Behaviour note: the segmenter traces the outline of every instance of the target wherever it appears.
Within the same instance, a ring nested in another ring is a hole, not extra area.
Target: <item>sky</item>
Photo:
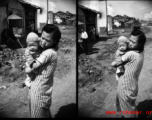
[[[49,11],[53,11],[54,12],[61,11],[65,12],[68,11],[74,14],[76,14],[76,0],[48,0],[49,2],[48,12]],[[40,3],[44,1],[42,0],[24,0],[30,3],[34,4],[38,6],[42,6],[40,5],[45,3]]]
[[[63,11],[64,12],[69,11],[71,13],[76,14],[76,0],[49,0],[49,10],[54,11],[52,12]]]
[[[141,20],[141,19],[146,20],[152,20],[152,1],[139,1],[135,0],[137,1],[107,1],[107,5],[111,7],[113,9],[113,13],[112,11],[111,14],[118,15],[126,15],[128,16],[137,18]]]

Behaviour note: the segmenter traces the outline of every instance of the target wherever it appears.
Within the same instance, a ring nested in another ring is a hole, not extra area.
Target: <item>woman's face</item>
[[[40,43],[41,47],[45,49],[46,48],[48,48],[52,46],[53,44],[52,34],[53,35],[52,33],[47,33],[44,31],[43,30],[41,37]]]
[[[138,36],[135,36],[131,35],[129,41],[129,48],[133,50],[138,48],[139,44],[138,46]]]

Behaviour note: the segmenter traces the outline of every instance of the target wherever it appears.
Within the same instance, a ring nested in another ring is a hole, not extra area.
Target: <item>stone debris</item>
[[[90,58],[85,58],[84,56],[80,56],[78,62],[78,66],[82,67],[78,69],[80,69],[79,72],[78,76],[82,76],[84,75],[85,77],[84,76],[82,80],[81,77],[79,77],[81,80],[79,80],[78,88],[79,86],[80,88],[86,86],[87,84],[91,84],[90,85],[94,83],[98,83],[102,81],[103,79],[102,80],[103,74],[103,70],[104,70],[101,65],[101,70],[99,66],[97,69],[97,67],[91,64],[92,63],[96,61],[94,61]],[[89,92],[93,92],[95,91],[95,87],[94,89],[90,89]]]
[[[24,53],[22,54],[15,50],[13,50],[9,48],[5,45],[0,45],[0,67],[7,65],[14,67],[18,67],[22,69],[24,68],[25,64],[25,57]]]
[[[118,47],[117,42],[113,42],[113,44],[106,44],[104,48],[105,48],[98,56],[94,59],[91,58],[84,55],[85,54],[80,54],[78,60],[78,65],[80,70],[81,68],[81,73],[79,72],[78,76],[79,75],[80,77],[82,73],[83,75],[84,73],[86,77],[82,79],[78,85],[80,87],[82,87],[100,83],[105,80],[103,78],[108,75],[110,75],[114,73],[115,73],[115,69],[110,66],[108,67],[104,66],[100,64],[97,64],[101,62],[99,61],[106,60],[110,60],[110,61],[114,59],[115,53]],[[92,89],[91,92],[94,92],[94,89]]]

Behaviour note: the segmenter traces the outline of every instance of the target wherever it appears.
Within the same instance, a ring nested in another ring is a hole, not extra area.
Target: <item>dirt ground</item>
[[[117,86],[117,82],[115,79],[115,71],[110,65],[111,63],[114,59],[114,55],[117,48],[117,46],[116,42],[118,38],[118,36],[123,35],[127,37],[128,37],[131,30],[128,30],[123,33],[119,30],[117,35],[110,35],[112,36],[108,40],[104,39],[94,42],[90,42],[89,45],[89,50],[90,54],[86,56],[84,53],[80,53],[78,57],[78,103],[79,117],[96,118],[119,118],[120,116],[121,115],[111,114],[106,114],[106,111],[116,111],[115,103],[115,99]],[[142,114],[139,115],[139,118],[151,117],[150,111],[152,111],[152,79],[151,81],[152,75],[152,68],[151,66],[152,62],[152,58],[150,54],[152,53],[152,28],[150,25],[149,27],[142,28],[146,34],[147,40],[147,42],[145,46],[145,55],[143,67],[140,75],[138,85],[139,83],[138,90],[139,88],[138,96],[136,102],[138,111],[142,111]]]
[[[57,68],[55,73],[53,89],[52,101],[52,105],[50,109],[52,114],[53,119],[54,118],[67,117],[72,117],[70,118],[76,117],[76,56],[76,43],[75,45],[76,37],[76,28],[71,26],[65,26],[64,30],[62,26],[60,26],[62,37],[59,47],[58,54],[59,52],[58,63]],[[27,87],[23,87],[22,88],[21,83],[23,83],[26,76],[23,69],[18,68],[17,66],[14,70],[9,64],[6,64],[0,67],[0,99],[1,97],[0,104],[0,117],[7,118],[30,118],[29,114],[28,99],[28,89]],[[18,49],[19,55],[23,53],[25,49]],[[16,66],[18,63],[17,61]]]

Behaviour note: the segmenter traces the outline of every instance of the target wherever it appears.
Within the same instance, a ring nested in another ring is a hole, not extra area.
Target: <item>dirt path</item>
[[[79,85],[79,94],[78,92],[79,98],[79,116],[82,117],[88,117],[103,118],[108,117],[106,118],[120,117],[120,115],[116,115],[112,114],[110,115],[106,114],[106,111],[116,111],[116,109],[114,105],[115,103],[115,98],[117,86],[117,83],[115,79],[115,75],[114,71],[110,68],[110,65],[113,59],[114,54],[112,53],[108,53],[104,52],[104,54],[103,53],[103,51],[106,51],[112,48],[112,47],[108,46],[109,44],[113,45],[113,44],[117,39],[118,38],[114,38],[106,41],[100,41],[94,44],[93,44],[92,48],[96,49],[97,50],[95,54],[94,53],[88,56],[87,59],[94,59],[88,65],[93,66],[97,69],[102,70],[102,75],[100,72],[99,76],[101,77],[101,81],[96,81],[96,83],[94,79],[98,76],[96,76],[88,81],[92,84],[86,83],[85,83],[83,87]],[[146,35],[147,39],[147,43],[145,47],[145,56],[143,68],[140,75],[138,85],[139,83],[139,91],[138,96],[136,102],[138,111],[142,111],[143,113],[146,111],[151,111],[152,109],[152,79],[151,81],[152,75],[152,68],[151,66],[152,62],[152,58],[150,54],[152,53],[152,37],[151,33],[152,31],[152,27],[150,27],[151,31],[147,34]],[[146,114],[142,114],[138,116],[140,117],[146,117],[149,115],[145,113]],[[103,60],[101,56],[105,54],[107,54],[108,58],[104,57]],[[80,55],[78,59],[82,59],[86,55]],[[80,70],[84,68],[79,66]],[[85,74],[82,71],[81,74]],[[82,79],[81,75],[79,79]]]
[[[55,80],[53,81],[55,81],[53,89],[53,94],[52,105],[51,109],[53,117],[57,117],[55,118],[62,117],[72,117],[76,116],[76,83],[76,62],[75,55],[76,51],[75,47],[71,48],[65,48],[68,49],[72,52],[70,54],[65,57],[65,55],[65,54],[62,53],[62,54],[64,57],[60,57],[63,59],[67,59],[66,60],[68,64],[67,65],[71,64],[70,65],[68,69],[67,67],[67,70],[65,66],[61,68],[61,71],[68,72],[68,74],[64,73],[61,75],[61,73],[59,73],[60,75],[56,75]],[[61,63],[62,65],[64,61],[62,59],[62,63]],[[66,70],[68,71],[65,71]],[[69,114],[70,113],[72,114]]]

